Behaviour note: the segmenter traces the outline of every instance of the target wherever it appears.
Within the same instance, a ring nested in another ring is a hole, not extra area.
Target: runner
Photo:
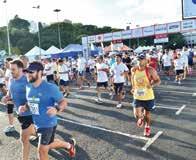
[[[63,111],[67,105],[67,103],[63,96],[56,85],[42,80],[42,76],[44,68],[42,64],[38,62],[31,62],[27,70],[28,74],[28,79],[31,84],[27,87],[27,92],[26,96],[28,101],[28,105],[21,106],[19,110],[21,112],[23,112],[29,108],[31,110],[35,127],[36,127],[36,133],[32,131],[32,135],[37,133],[39,137],[38,150],[39,160],[49,160],[48,155],[49,149],[63,148],[68,150],[70,156],[73,157],[75,156],[75,141],[76,140],[72,139],[72,143],[65,142],[58,139],[55,139],[55,134],[57,126],[57,113]],[[58,103],[58,105],[57,106],[54,104]]]
[[[69,88],[69,73],[70,71],[68,67],[61,58],[59,61],[59,67],[58,72],[59,70],[59,74],[60,84],[59,82],[60,86],[60,89],[65,97],[68,97],[70,93]]]
[[[90,82],[86,80],[85,75],[86,64],[86,60],[82,56],[81,54],[78,55],[79,57],[77,61],[77,65],[78,75],[78,79],[79,89],[82,89],[83,85],[84,82],[88,82],[87,83],[90,88]]]
[[[14,121],[13,110],[14,106],[11,100],[11,99],[8,101],[6,101],[7,109],[8,120],[9,126],[8,126],[4,129],[4,133],[7,133],[16,131],[14,125]],[[7,89],[8,89],[10,84],[10,80],[12,77],[11,71],[10,68],[10,62],[14,59],[10,58],[6,58],[5,65],[6,70],[5,73],[5,84]]]
[[[27,103],[26,94],[26,86],[28,83],[26,76],[23,73],[24,64],[19,60],[13,60],[15,61],[11,62],[11,73],[13,78],[11,79],[10,83],[10,87],[8,90],[7,96],[5,97],[4,98],[4,103],[7,103],[11,98],[13,102],[15,107],[16,107],[16,110],[18,117],[17,116],[19,123],[20,121],[21,129],[20,136],[22,144],[22,160],[28,160],[30,148],[29,137],[30,139],[30,134],[34,129],[32,117],[30,110],[23,113],[19,113],[18,110],[20,106],[20,105],[24,105]]]
[[[184,64],[184,74],[183,79],[185,80],[187,76],[188,70],[188,58],[189,52],[187,48],[185,47],[184,47],[182,52],[181,53],[181,59],[183,60]]]
[[[164,55],[162,57],[163,68],[165,73],[167,77],[166,76],[167,80],[170,80],[170,74],[172,63],[172,57],[170,56],[168,51],[167,50],[163,53]]]
[[[160,84],[160,79],[156,72],[153,68],[149,67],[147,67],[147,61],[146,56],[144,53],[140,53],[137,57],[139,62],[138,66],[132,68],[132,88],[133,98],[134,116],[136,117],[137,121],[137,125],[138,127],[142,127],[144,125],[144,121],[145,123],[144,136],[148,136],[149,137],[151,132],[150,130],[151,120],[151,116],[150,112],[155,108],[154,100],[154,96],[153,87]]]
[[[113,74],[114,85],[115,95],[116,93],[118,103],[116,107],[119,108],[123,107],[122,106],[121,102],[123,98],[123,87],[125,82],[125,78],[127,75],[129,70],[126,65],[122,63],[122,59],[121,55],[116,55],[116,62],[111,68],[112,76]]]
[[[108,77],[107,75],[109,71],[109,69],[108,64],[107,66],[104,62],[103,56],[99,56],[98,59],[98,63],[96,65],[97,82],[97,93],[98,99],[96,99],[96,102],[101,103],[104,101],[101,98],[101,88],[104,87],[105,89],[106,90],[107,90],[109,94],[110,92],[110,91],[108,87]]]
[[[46,80],[49,82],[54,83],[54,68],[55,68],[53,63],[52,62],[49,58],[48,58],[44,60],[45,67],[44,68],[44,75],[46,76]]]
[[[184,62],[182,58],[181,59],[181,54],[179,53],[178,52],[177,57],[174,61],[174,64],[176,75],[175,81],[178,82],[179,86],[181,83],[182,78],[183,80],[184,68]]]

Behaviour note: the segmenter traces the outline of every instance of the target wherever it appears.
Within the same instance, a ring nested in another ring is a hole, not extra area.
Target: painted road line
[[[193,93],[192,96],[196,96],[196,93]]]
[[[163,132],[164,131],[160,131],[158,132],[157,132],[155,136],[149,139],[145,145],[142,149],[144,151],[146,151],[148,147],[149,149],[150,145],[152,145],[158,138]]]
[[[94,100],[98,97],[94,96],[88,96],[82,95],[74,94],[72,95],[76,98],[86,99],[89,100],[89,99]],[[155,107],[157,108],[168,109],[174,110],[178,110],[181,108],[176,107],[164,106],[160,105],[162,106],[159,105]],[[108,99],[102,98],[104,102],[113,104],[117,104],[117,101],[110,100]],[[131,107],[131,103],[126,102],[122,102],[122,105],[127,107]]]
[[[64,119],[58,117],[59,120],[70,123],[75,124],[77,125],[86,127],[99,130],[107,132],[116,134],[128,137],[134,139],[138,139],[142,140],[149,141],[150,138],[145,137],[141,136],[133,135],[126,133],[121,132],[119,131],[115,131],[108,129],[104,128],[91,125],[78,122],[70,120]]]
[[[180,114],[182,111],[186,106],[187,105],[183,105],[176,113],[176,115],[180,115]]]

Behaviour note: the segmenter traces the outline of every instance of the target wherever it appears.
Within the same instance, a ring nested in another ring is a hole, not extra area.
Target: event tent
[[[46,51],[49,55],[54,54],[60,53],[61,51],[61,50],[54,46],[51,46],[51,47],[46,50]]]

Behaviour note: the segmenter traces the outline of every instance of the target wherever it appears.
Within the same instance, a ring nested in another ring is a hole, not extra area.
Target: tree
[[[30,31],[29,30],[29,28],[30,24],[27,20],[19,18],[19,16],[17,15],[13,18],[15,19],[10,20],[9,24],[10,28],[16,28],[20,30]]]

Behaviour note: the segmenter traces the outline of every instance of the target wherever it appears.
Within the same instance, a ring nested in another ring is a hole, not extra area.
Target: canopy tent
[[[69,44],[68,46],[63,49],[63,51],[57,54],[50,55],[53,57],[51,58],[58,58],[73,57],[77,57],[79,53],[80,54],[81,53],[82,55],[83,51],[83,46],[79,44]],[[94,49],[96,50],[91,50],[90,52],[91,56],[95,54],[98,54],[98,50],[95,46]]]
[[[125,45],[123,45],[123,46],[118,48],[118,51],[127,51],[132,50],[132,49]],[[104,48],[104,52],[107,53],[112,51],[112,45],[111,45],[109,46],[108,46]]]
[[[51,47],[46,50],[46,51],[49,55],[59,53],[61,52],[61,50],[54,46],[51,46]]]
[[[145,50],[152,50],[156,47],[152,46],[142,46],[144,47],[140,46],[138,48],[134,50],[135,53],[139,53]]]
[[[28,56],[26,57],[33,57],[41,55],[48,55],[48,53],[44,50],[36,46],[34,47],[24,55]]]

